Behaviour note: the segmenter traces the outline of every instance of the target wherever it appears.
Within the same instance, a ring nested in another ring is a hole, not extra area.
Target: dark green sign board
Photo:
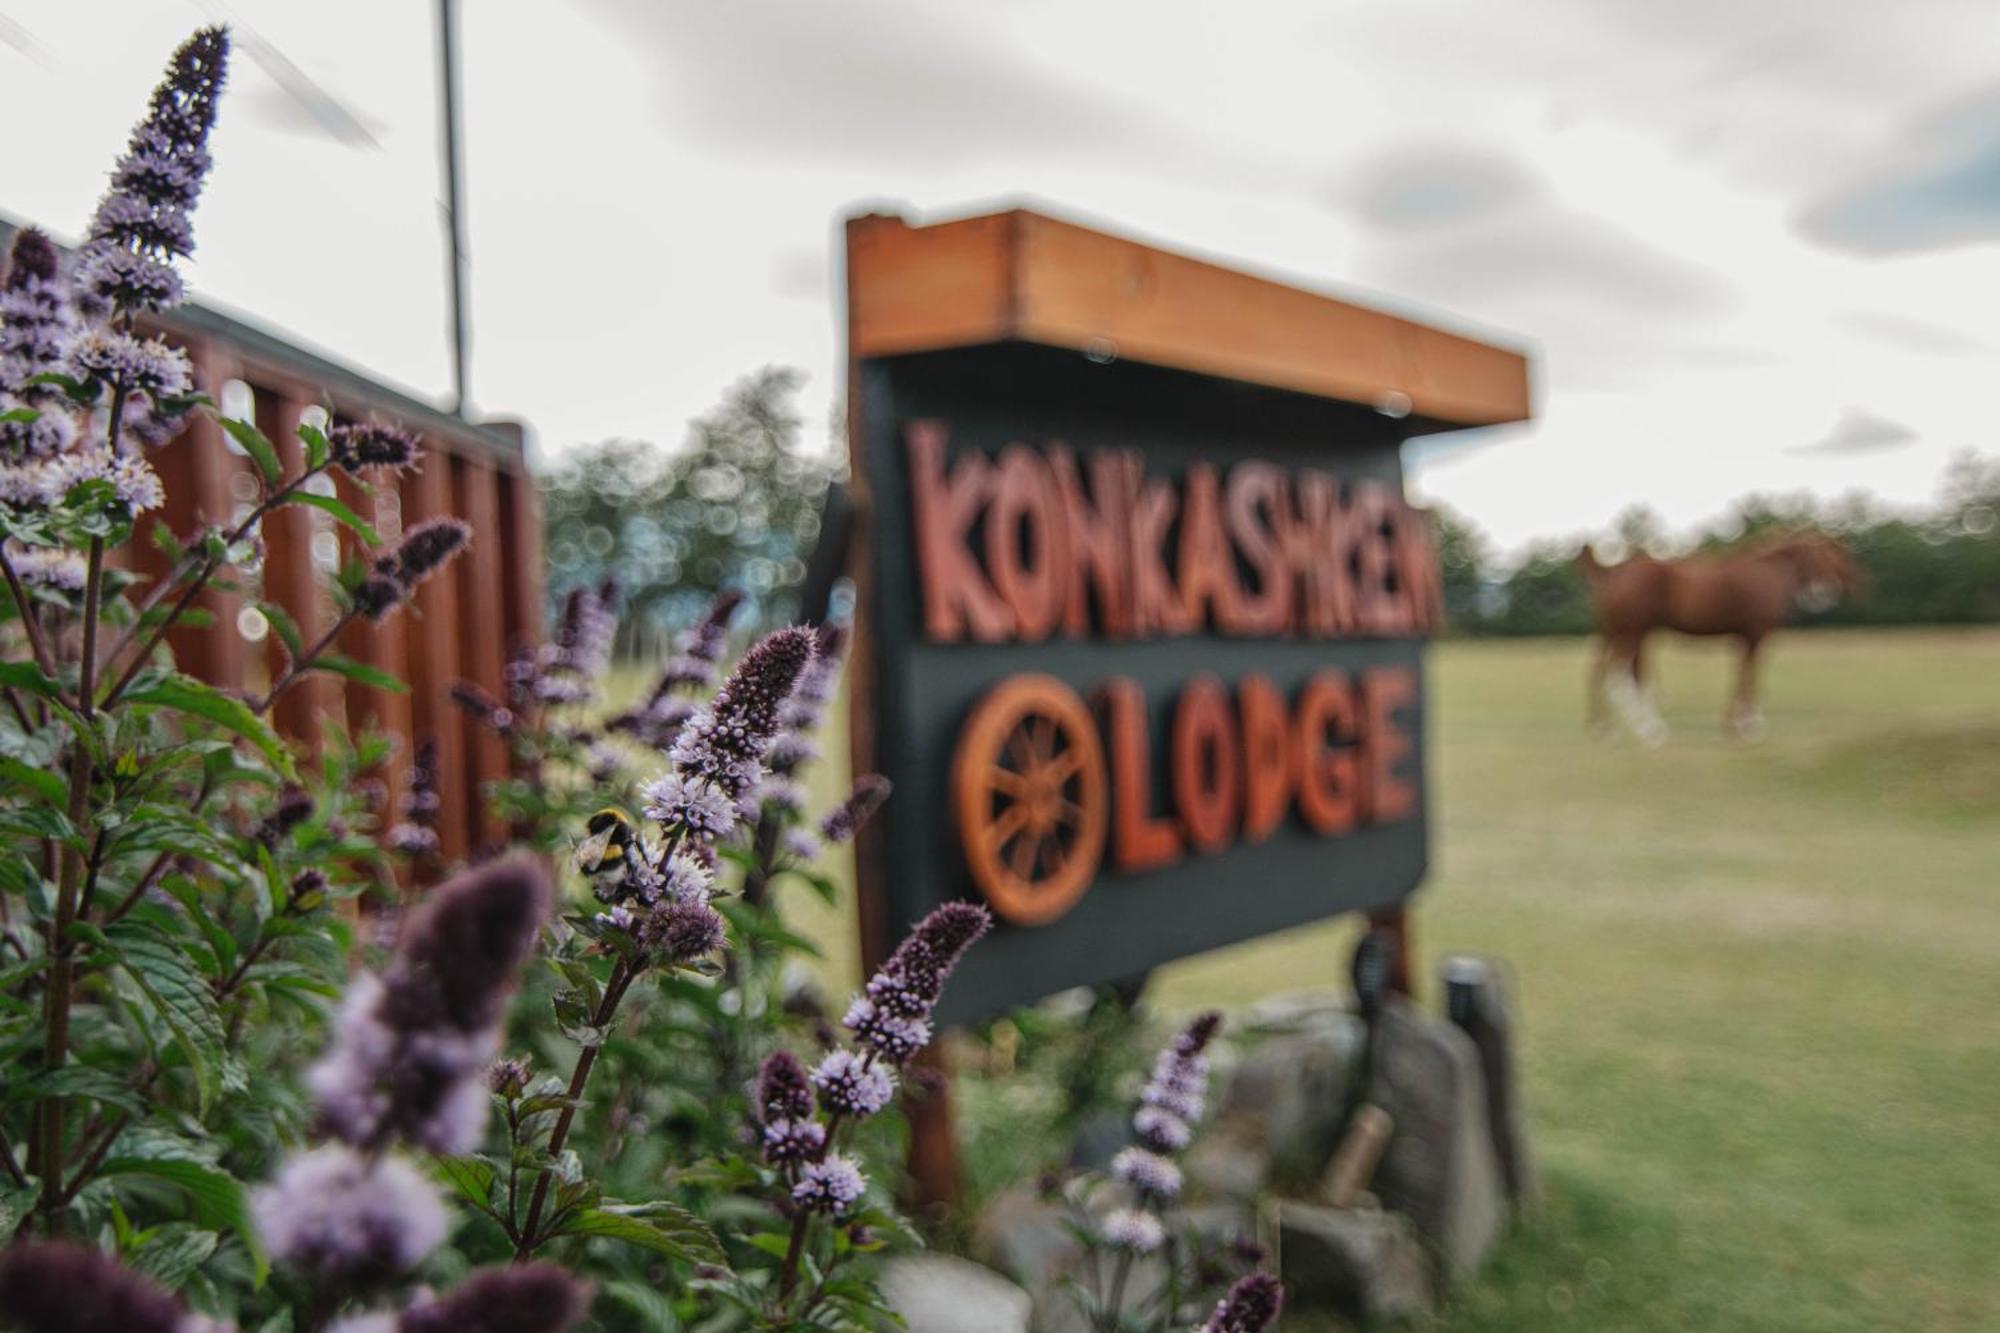
[[[961,897],[991,904],[1000,926],[965,962],[945,995],[940,1021],[966,1021],[1073,986],[1119,979],[1173,959],[1320,918],[1399,903],[1421,883],[1428,859],[1422,646],[1440,611],[1427,518],[1403,500],[1400,444],[1414,424],[1406,400],[1380,406],[1122,356],[1111,339],[1068,348],[1017,338],[854,358],[853,450],[864,551],[855,725],[857,763],[888,775],[896,793],[859,850],[865,951],[874,958],[932,906]]]

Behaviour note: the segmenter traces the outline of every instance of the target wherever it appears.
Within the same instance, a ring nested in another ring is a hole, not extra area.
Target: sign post
[[[905,927],[941,901],[968,897],[991,905],[1001,927],[964,962],[938,1011],[941,1022],[971,1021],[1072,986],[1127,976],[1172,959],[1331,915],[1363,910],[1391,927],[1428,864],[1423,644],[1442,614],[1428,519],[1403,499],[1400,444],[1412,435],[1526,419],[1527,363],[1519,353],[1023,211],[917,227],[881,214],[852,218],[847,229],[849,444],[857,511],[853,766],[890,776],[898,795],[856,845],[863,958],[872,968]]]

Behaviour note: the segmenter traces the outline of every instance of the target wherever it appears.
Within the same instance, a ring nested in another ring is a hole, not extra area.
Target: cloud
[[[1800,233],[1824,247],[1879,257],[2000,240],[2000,87],[1953,102],[1909,123],[1874,161],[1803,207],[1795,223]]]
[[[663,68],[658,84],[666,115],[679,133],[710,147],[749,149],[772,156],[823,160],[829,156],[926,167],[956,167],[999,153],[1073,154],[1141,143],[1153,137],[1152,124],[1129,104],[1036,67],[1033,58],[955,7],[901,0],[777,0],[752,6],[697,0],[596,0],[594,8],[630,40],[640,41]]]
[[[1855,408],[1848,408],[1841,416],[1828,435],[1817,441],[1788,449],[1789,454],[1807,456],[1845,456],[1886,451],[1907,446],[1919,438],[1916,431],[1902,423]]]
[[[1505,152],[1472,144],[1440,143],[1414,145],[1365,163],[1350,183],[1335,190],[1333,200],[1365,224],[1382,229],[1424,228],[1456,225],[1485,219],[1542,201],[1547,193],[1545,185],[1522,161]]]
[[[1728,304],[1729,288],[1718,276],[1645,241],[1610,221],[1566,207],[1552,189],[1521,159],[1494,147],[1465,143],[1403,145],[1373,156],[1353,173],[1354,184],[1329,193],[1332,204],[1370,229],[1382,286],[1544,329],[1549,322],[1632,327],[1644,319],[1707,316]]]
[[[788,249],[775,256],[772,267],[772,290],[785,297],[823,302],[829,300],[831,272],[827,255],[821,249]]]
[[[1851,331],[1878,342],[1921,355],[1951,357],[1971,356],[1987,351],[1988,344],[1966,333],[1942,324],[1882,311],[1855,309],[1838,312],[1835,317],[1837,322]]]

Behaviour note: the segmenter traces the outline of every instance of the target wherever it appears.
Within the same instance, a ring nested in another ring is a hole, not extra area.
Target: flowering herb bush
[[[0,281],[0,710],[0,1230],[107,1237],[136,1268],[190,1287],[207,1306],[229,1308],[266,1268],[242,1187],[303,1131],[309,1106],[282,1076],[326,996],[337,994],[351,933],[334,908],[383,876],[361,776],[387,756],[381,741],[329,737],[318,766],[306,771],[265,722],[273,703],[310,671],[361,671],[329,649],[346,622],[390,615],[466,544],[466,528],[444,519],[350,562],[329,591],[339,611],[326,635],[304,644],[281,606],[263,602],[287,649],[287,660],[262,690],[235,694],[175,670],[163,647],[169,629],[201,619],[196,603],[211,588],[257,597],[262,518],[287,505],[316,504],[353,528],[360,548],[375,540],[361,520],[307,484],[334,470],[361,484],[414,460],[408,437],[370,424],[301,432],[302,464],[291,473],[250,423],[221,419],[256,467],[257,500],[231,525],[150,534],[166,557],[159,577],[135,574],[134,528],[165,497],[146,455],[211,406],[193,388],[185,354],[136,330],[139,318],[180,298],[175,262],[193,248],[190,218],[209,166],[206,146],[227,67],[227,36],[210,28],[181,46],[118,162],[80,248],[67,256],[33,228],[15,233]]]
[[[308,768],[264,721],[274,701],[315,670],[392,685],[330,650],[343,626],[393,615],[468,543],[465,524],[434,519],[388,544],[314,482],[334,470],[362,487],[418,461],[412,437],[380,422],[302,428],[296,469],[249,422],[216,418],[254,464],[259,497],[226,527],[149,534],[167,555],[164,574],[142,579],[126,554],[139,519],[165,498],[145,455],[211,404],[193,390],[184,355],[136,332],[138,317],[176,301],[229,49],[225,32],[210,28],[178,50],[78,251],[67,257],[36,230],[18,233],[0,281],[0,780],[0,1232],[0,1323],[40,1333],[109,1329],[562,1333],[592,1307],[609,1328],[726,1313],[759,1328],[873,1328],[883,1313],[858,1259],[900,1226],[862,1162],[953,965],[988,925],[983,909],[954,904],[924,920],[847,1011],[848,1045],[824,1032],[810,1071],[787,1051],[810,1041],[772,998],[780,959],[802,947],[771,911],[770,885],[853,832],[887,793],[870,778],[811,831],[795,785],[838,673],[839,630],[780,629],[749,649],[718,689],[731,602],[718,602],[639,707],[601,727],[587,724],[615,626],[615,589],[574,595],[550,646],[514,654],[503,700],[463,687],[459,700],[514,745],[519,775],[493,793],[520,841],[539,852],[575,847],[584,893],[558,893],[540,856],[496,857],[450,876],[439,854],[437,752],[420,744],[401,808],[376,809],[385,741],[328,733]],[[329,590],[338,614],[311,644],[258,586],[262,518],[298,503],[317,506],[354,531],[357,551]],[[263,689],[233,693],[174,669],[165,642],[213,588],[256,602],[287,651]],[[617,1114],[652,1052],[654,1019],[708,1034],[710,1130],[698,1151],[663,1158],[643,1116]],[[387,881],[396,861],[420,890],[410,911],[375,911],[357,940],[350,900]],[[635,784],[633,754],[657,771]]]

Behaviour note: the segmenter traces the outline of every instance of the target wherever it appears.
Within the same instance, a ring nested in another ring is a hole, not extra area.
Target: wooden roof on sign
[[[1526,420],[1530,415],[1527,359],[1520,352],[1020,209],[921,226],[884,214],[861,215],[847,221],[850,355],[856,359],[1019,340],[1083,352],[1105,348],[1126,359],[1376,406],[1408,396],[1412,433]]]

